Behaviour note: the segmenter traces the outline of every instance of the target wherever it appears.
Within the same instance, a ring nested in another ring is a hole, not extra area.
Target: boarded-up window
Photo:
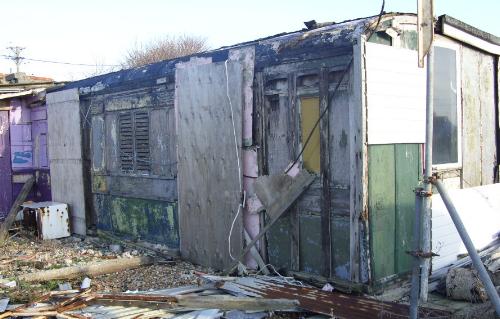
[[[304,168],[311,172],[318,173],[320,172],[320,138],[319,125],[317,125],[315,129],[314,127],[320,117],[319,98],[317,97],[304,97],[300,99],[301,109],[300,121],[301,127],[301,143],[303,148],[305,144],[305,147],[302,155]],[[305,143],[309,136],[310,138],[306,146]]]
[[[148,174],[151,168],[151,164],[149,138],[149,124],[150,126],[149,113],[146,111],[137,111],[135,112],[120,113],[119,118],[120,165],[123,172],[135,172],[143,174]]]

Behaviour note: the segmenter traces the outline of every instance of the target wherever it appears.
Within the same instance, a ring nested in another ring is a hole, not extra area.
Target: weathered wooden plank
[[[98,276],[100,275],[114,273],[143,266],[151,265],[154,261],[153,257],[145,256],[140,257],[126,258],[120,258],[104,261],[96,262],[80,265],[72,266],[56,269],[43,270],[41,271],[20,275],[17,279],[27,282],[40,282],[61,279],[70,279],[82,277],[86,275],[93,276]]]
[[[259,267],[261,272],[265,275],[269,275],[270,273],[262,257],[256,247],[255,246],[250,249],[250,253],[257,263]],[[245,242],[247,243],[251,242],[251,238],[247,231],[245,230],[244,229],[244,234]]]
[[[360,106],[350,105],[351,93],[351,79],[349,74],[346,74],[342,83],[348,84],[348,90],[337,90],[336,94],[331,98],[329,114],[330,120],[330,145],[329,143],[331,178],[331,185],[350,185],[350,168],[351,164],[350,155],[350,151],[351,147],[349,142],[352,134],[357,133],[350,130],[350,107],[360,107]],[[336,85],[338,81],[339,72],[333,72],[331,75],[336,78],[334,84]]]
[[[368,167],[369,173],[368,177],[369,189],[368,201],[370,218],[370,230],[373,280],[378,280],[395,273],[394,253],[396,244],[394,240],[395,218],[395,174],[394,145],[370,145],[368,149],[368,156],[369,160]]]
[[[237,212],[241,197],[240,175],[238,158],[241,158],[242,128],[242,66],[236,62],[227,62],[227,65],[221,63],[182,67],[176,69],[176,97],[178,149],[178,176],[181,253],[183,257],[196,263],[218,269],[227,268],[231,262],[229,248],[234,256],[239,254],[243,246],[242,214],[236,219],[230,235],[231,226]],[[237,142],[238,157],[235,151],[235,138]],[[228,236],[231,236],[231,244],[228,248]],[[232,118],[234,119],[234,131],[233,129]]]
[[[90,143],[92,170],[94,172],[101,172],[105,170],[105,140],[104,136],[105,132],[105,123],[103,115],[94,115],[91,120],[91,133],[90,131],[91,138]]]
[[[0,245],[3,244],[9,235],[9,230],[15,220],[21,204],[25,201],[27,196],[31,190],[33,186],[35,181],[35,177],[31,176],[22,187],[21,191],[14,202],[8,214],[5,219],[0,226]]]
[[[302,171],[294,178],[287,175],[267,176],[260,177],[258,181],[256,181],[256,190],[258,187],[257,185],[260,181],[262,188],[276,188],[277,182],[283,186],[278,194],[281,195],[266,207],[267,212],[272,218],[260,232],[245,248],[241,254],[235,259],[238,261],[245,255],[258,240],[263,237],[266,233],[294,203],[297,199],[313,181],[315,177],[304,171]],[[235,265],[234,265],[225,273],[231,273],[234,269]]]
[[[396,179],[395,192],[395,207],[396,211],[395,228],[395,270],[397,274],[405,273],[410,271],[412,266],[412,257],[405,252],[412,250],[413,229],[415,209],[415,195],[413,191],[417,186],[419,181],[420,153],[420,144],[395,144],[395,175]]]
[[[155,109],[151,111],[151,125],[150,144],[152,145],[151,150],[151,171],[153,175],[172,178],[175,178],[177,167],[176,141],[175,126],[175,113],[173,108],[164,108],[160,109]]]
[[[175,179],[164,179],[135,176],[117,175],[113,175],[108,178],[109,179],[107,190],[110,194],[121,196],[157,200],[161,200],[173,202],[176,201],[178,196],[177,191],[177,184]]]
[[[267,251],[268,262],[278,268],[291,268],[292,256],[292,247],[290,239],[292,235],[290,231],[292,230],[290,217],[286,215],[281,219],[276,221],[274,227],[268,231],[266,235],[267,245]],[[262,224],[267,224],[271,222],[271,219],[265,217],[265,222]]]
[[[465,188],[477,186],[481,185],[481,158],[481,128],[480,130],[481,116],[480,93],[479,83],[483,80],[480,78],[479,67],[480,53],[468,47],[462,47],[462,78],[461,82],[462,88],[462,110],[463,114],[462,119],[462,143],[463,147],[462,152],[462,186]]]
[[[350,232],[349,213],[344,216],[332,214],[331,220],[332,238],[332,267],[333,277],[348,280],[350,280],[351,269],[350,262],[350,241],[345,239],[350,237],[349,230]]]
[[[266,127],[267,143],[266,152],[268,171],[270,175],[284,172],[289,163],[293,160],[291,152],[291,137],[290,133],[293,129],[290,125],[289,116],[288,97],[286,96],[268,96],[266,99],[267,108],[266,117],[267,122]]]
[[[0,127],[2,131],[0,134],[0,205],[0,217],[2,218],[7,215],[11,205],[13,196],[12,181],[12,172],[10,140],[10,130],[9,111],[0,110]]]
[[[64,203],[68,203],[71,211],[71,221],[72,231],[81,235],[86,235],[86,207],[82,157],[82,147],[81,116],[79,97],[77,89],[71,89],[47,94],[47,108],[49,144],[51,183],[52,200]]]
[[[265,160],[266,148],[265,127],[267,122],[265,119],[266,112],[265,105],[264,89],[263,76],[262,72],[258,72],[255,74],[254,89],[254,137],[256,144],[260,146],[258,149],[258,160],[259,174],[263,174],[266,170],[267,164]]]
[[[142,199],[120,196],[101,194],[93,194],[94,207],[98,213],[98,229],[107,230],[117,234],[136,239],[140,238],[151,242],[165,244],[170,248],[177,249],[179,246],[179,228],[177,207],[176,203],[146,199]]]
[[[254,141],[257,146],[257,152],[258,176],[267,172],[267,161],[265,160],[266,150],[266,138],[265,123],[267,122],[266,117],[266,111],[265,104],[263,75],[261,71],[255,74],[253,94],[254,92],[254,114],[253,112]],[[264,260],[268,260],[267,247],[267,243],[265,237],[260,243],[261,253]],[[264,214],[259,214],[260,225],[265,225],[265,218]]]
[[[479,97],[481,108],[480,114],[481,118],[480,122],[481,132],[481,184],[486,185],[494,183],[494,178],[495,168],[497,161],[496,136],[496,127],[495,110],[496,106],[495,99],[495,88],[494,65],[493,61],[494,57],[482,53],[480,54],[479,69],[479,77],[482,81],[478,82],[479,88]]]
[[[300,264],[298,269],[305,272],[320,275],[325,273],[325,262],[322,244],[322,237],[323,235],[321,231],[322,227],[322,216],[320,215],[310,214],[306,215],[301,214],[299,218],[300,234]]]
[[[331,227],[332,266],[332,275],[340,278],[349,279],[350,273],[350,266],[345,264],[350,264],[350,248],[349,223],[344,222],[345,218],[338,218],[336,216],[349,214],[350,196],[351,161],[350,146],[350,138],[355,132],[350,130],[350,108],[349,101],[352,94],[350,71],[348,71],[336,92],[331,98],[329,113],[329,145],[328,150],[330,158],[330,162],[329,167],[331,172],[329,177],[331,193],[331,211],[332,219],[330,223]],[[345,70],[335,71],[329,73],[330,82],[330,86],[336,87]],[[352,108],[358,108],[361,106],[357,105]],[[349,240],[344,240],[346,235]]]
[[[329,107],[329,76],[327,68],[321,68],[319,75],[319,105],[320,113],[318,116],[320,133],[320,172],[323,184],[322,184],[321,227],[321,242],[323,262],[322,273],[328,277],[332,277],[332,261],[331,210],[331,200],[330,177],[331,172],[330,167],[330,152],[328,151],[330,146],[329,116],[325,114],[320,120],[320,114],[324,114]]]
[[[291,154],[297,154],[299,146],[299,140],[297,134],[299,132],[298,127],[299,123],[297,96],[297,75],[295,71],[288,75],[288,104],[290,108],[290,122],[293,128],[289,133],[292,137],[292,143],[290,144],[291,150]],[[290,209],[289,219],[290,217],[290,231],[291,247],[290,256],[291,254],[290,265],[290,269],[299,269],[300,261],[300,224],[298,203]]]
[[[350,175],[349,183],[350,187],[350,206],[349,210],[350,218],[349,240],[350,258],[350,272],[351,280],[357,282],[368,282],[370,279],[368,247],[366,238],[368,237],[368,217],[366,213],[368,209],[368,201],[367,170],[366,115],[366,104],[365,65],[364,56],[365,42],[363,37],[359,37],[353,47],[352,63],[350,73],[350,80],[349,117],[349,143],[350,165],[349,169]]]
[[[289,99],[287,95],[273,95],[269,96],[265,96],[265,108],[263,112],[264,121],[263,126],[263,135],[265,147],[264,160],[265,169],[264,172],[270,175],[283,173],[288,165],[293,160],[292,147],[292,137],[293,127],[290,127],[291,121],[290,108],[288,107]],[[268,261],[278,267],[291,267],[292,255],[292,249],[291,234],[292,228],[290,216],[288,215],[277,221],[275,226],[266,234]],[[283,92],[288,93],[288,85],[285,80],[283,85],[275,81],[267,81],[264,89],[272,88],[277,89],[277,86],[282,86],[286,84]]]
[[[240,62],[243,69],[242,82],[243,114],[243,122],[242,131],[243,147],[249,147],[254,145],[253,136],[253,94],[252,87],[254,79],[255,46],[247,46],[245,47],[240,47],[229,50],[229,60]]]

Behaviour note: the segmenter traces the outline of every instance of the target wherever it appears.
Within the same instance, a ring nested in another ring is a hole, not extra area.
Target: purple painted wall
[[[4,218],[7,214],[10,208],[10,204],[12,200],[12,188],[11,171],[10,148],[10,136],[9,115],[9,111],[0,111],[0,220]]]
[[[47,130],[48,132],[46,106],[29,107],[27,106],[38,99],[34,97],[10,99],[11,111],[3,111],[6,115],[1,116],[0,122],[0,220],[2,213],[6,214],[27,179],[34,175],[36,179],[34,188],[26,199],[39,202],[51,200],[50,179],[47,140]],[[5,123],[1,122],[5,117]]]
[[[11,140],[11,154],[12,168],[13,170],[33,167],[33,148],[31,129],[31,109],[26,106],[25,99],[12,99],[11,102],[10,120]]]

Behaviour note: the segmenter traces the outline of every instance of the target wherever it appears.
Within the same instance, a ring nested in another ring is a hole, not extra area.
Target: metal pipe
[[[466,230],[454,205],[443,183],[438,179],[434,179],[433,183],[436,187],[439,193],[462,240],[468,252],[474,266],[477,271],[482,282],[498,316],[500,316],[500,298],[491,279],[486,270]]]
[[[432,177],[432,159],[433,137],[433,104],[434,94],[433,90],[434,76],[434,67],[433,62],[434,51],[431,45],[427,57],[427,72],[426,95],[426,130],[425,153],[424,191],[428,196],[423,197],[422,210],[422,227],[421,248],[423,253],[430,253],[431,249],[431,204],[432,184],[429,182]],[[427,302],[428,292],[428,282],[430,263],[430,259],[428,258],[423,261],[421,270],[420,295],[421,302]]]
[[[420,286],[420,276],[422,264],[422,258],[420,258],[414,253],[413,260],[412,279],[411,283],[410,302],[410,311],[409,315],[411,319],[417,319],[418,317],[419,298]],[[421,221],[422,198],[421,194],[423,190],[422,188],[417,188],[415,192],[415,217],[413,233],[413,252],[415,253],[420,250],[420,243]]]

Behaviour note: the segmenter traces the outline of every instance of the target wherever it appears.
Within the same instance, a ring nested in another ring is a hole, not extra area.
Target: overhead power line
[[[94,64],[76,63],[57,61],[46,60],[38,59],[34,59],[30,58],[20,57],[5,55],[0,55],[0,56],[5,58],[8,59],[15,59],[31,61],[38,62],[46,63],[59,64],[67,65],[80,66],[94,67],[98,66],[109,67],[119,67],[122,65],[102,64]]]

